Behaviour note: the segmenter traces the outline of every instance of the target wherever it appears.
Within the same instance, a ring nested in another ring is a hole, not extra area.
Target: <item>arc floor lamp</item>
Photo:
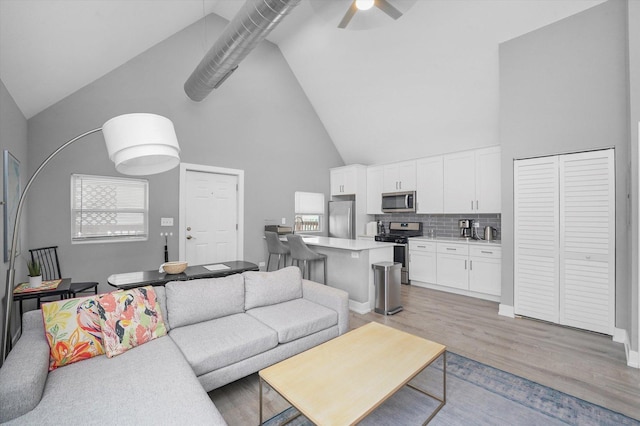
[[[73,143],[91,134],[102,131],[110,159],[115,163],[115,167],[118,172],[129,175],[147,175],[159,173],[169,170],[177,166],[180,161],[179,155],[180,150],[173,124],[169,119],[155,114],[135,113],[115,117],[107,121],[103,126],[79,135],[65,143],[48,156],[36,170],[27,183],[19,198],[14,225],[6,283],[5,320],[3,326],[2,363],[4,363],[9,351],[11,339],[11,329],[10,325],[15,275],[15,261],[21,212],[28,192],[35,179],[46,165],[60,152]]]

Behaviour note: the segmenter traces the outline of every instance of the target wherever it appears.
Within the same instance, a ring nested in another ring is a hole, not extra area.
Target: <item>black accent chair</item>
[[[62,277],[57,251],[57,246],[52,246],[43,248],[31,249],[29,250],[32,262],[38,261],[40,263],[43,280],[50,280],[61,279]],[[98,294],[98,282],[72,282],[69,291],[69,297],[76,297],[78,293],[90,292],[92,289],[94,294]]]

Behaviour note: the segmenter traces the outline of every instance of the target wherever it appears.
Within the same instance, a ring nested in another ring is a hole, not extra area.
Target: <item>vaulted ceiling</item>
[[[364,30],[336,29],[340,16],[331,16],[329,3],[341,3],[332,9],[346,10],[352,0],[303,0],[272,33],[268,39],[278,45],[346,163],[372,164],[498,144],[498,105],[499,91],[498,44],[599,4],[605,0],[419,0],[397,21],[376,16],[385,25],[369,28],[363,11],[354,17],[362,20]],[[0,77],[26,118],[31,117],[211,12],[230,20],[243,4],[241,0],[0,0]],[[203,54],[215,41],[202,31]],[[233,76],[223,84],[234,84]],[[370,13],[380,14],[374,7]]]

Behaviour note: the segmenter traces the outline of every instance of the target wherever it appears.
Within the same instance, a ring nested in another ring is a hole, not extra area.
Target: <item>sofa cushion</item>
[[[224,420],[198,381],[190,367],[173,341],[167,335],[112,358],[99,356],[54,370],[48,376],[42,399],[35,409],[16,419],[16,424],[41,425],[79,424],[88,425],[121,424],[154,425],[225,425]]]
[[[299,267],[290,266],[277,271],[269,272],[264,272],[248,271],[243,273],[245,281],[245,289],[246,293],[244,306],[246,311],[258,307],[271,305],[284,302],[302,297],[302,279]]]
[[[191,325],[172,329],[170,336],[176,343],[193,369],[197,376],[204,374],[253,356],[273,348],[278,344],[278,337],[276,332],[247,314],[241,313]]]
[[[102,333],[96,298],[93,296],[55,301],[42,304],[42,315],[45,331],[45,336],[50,348],[50,357],[49,370],[51,371],[59,367],[96,356],[104,354],[102,339]]]
[[[168,315],[172,328],[198,323],[221,317],[244,312],[244,302],[245,296],[244,279],[241,275],[235,274],[223,278],[201,279],[195,280],[170,282],[165,285]]]
[[[278,343],[286,343],[331,327],[338,324],[338,315],[335,311],[304,299],[297,299],[274,305],[251,309],[247,313],[278,332]]]
[[[168,316],[166,304],[166,291],[164,286],[153,286],[156,294],[156,298],[160,306],[162,315],[167,333],[170,329],[170,325],[168,320]]]
[[[155,296],[155,292],[152,286],[148,286],[122,291],[117,291],[98,296],[98,307],[102,332],[102,341],[107,357],[111,357],[121,354],[130,349],[167,334],[164,324],[160,307]]]

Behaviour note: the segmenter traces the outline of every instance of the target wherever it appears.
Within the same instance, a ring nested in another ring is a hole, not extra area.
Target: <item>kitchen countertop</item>
[[[492,241],[480,240],[467,239],[456,237],[438,237],[432,238],[422,236],[424,237],[411,237],[410,240],[415,241],[445,242],[446,243],[456,243],[474,245],[494,245],[501,246],[501,240],[490,240]]]
[[[395,245],[394,243],[379,242],[368,240],[357,240],[319,236],[308,236],[300,234],[303,238],[303,241],[309,246],[316,246],[344,250],[359,251],[383,248]],[[281,237],[281,240],[286,241],[286,238]]]

